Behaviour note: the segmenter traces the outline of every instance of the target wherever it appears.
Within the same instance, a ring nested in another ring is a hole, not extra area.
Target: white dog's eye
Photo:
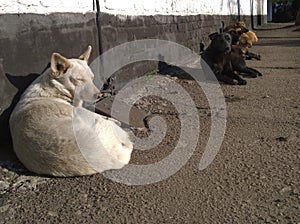
[[[70,80],[74,85],[76,85],[80,83],[80,82],[84,82],[85,80],[83,78],[77,77],[75,78],[71,77]]]
[[[85,81],[85,79],[81,78],[76,78],[77,81],[81,81],[81,82]]]

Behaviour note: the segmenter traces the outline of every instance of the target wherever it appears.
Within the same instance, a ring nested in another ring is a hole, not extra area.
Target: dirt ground
[[[86,177],[68,178],[54,178],[38,177],[28,172],[17,163],[13,155],[7,155],[0,160],[0,223],[300,223],[300,175],[299,171],[300,125],[300,27],[290,26],[292,24],[268,24],[256,30],[260,41],[251,50],[262,55],[262,61],[246,61],[249,65],[261,71],[264,76],[256,78],[247,78],[248,85],[244,86],[221,85],[225,97],[227,109],[227,127],[222,147],[212,163],[205,169],[200,171],[198,167],[210,132],[211,114],[204,94],[195,81],[182,78],[172,78],[189,92],[197,107],[201,126],[197,148],[187,163],[174,175],[157,183],[139,186],[132,186],[114,182],[100,174]],[[171,153],[177,141],[180,130],[180,122],[174,106],[157,97],[143,99],[137,103],[137,107],[164,117],[168,124],[168,130],[165,138],[157,147],[148,151],[135,150],[132,155],[131,164],[146,164],[159,161]],[[140,130],[135,134],[146,137],[146,131]]]

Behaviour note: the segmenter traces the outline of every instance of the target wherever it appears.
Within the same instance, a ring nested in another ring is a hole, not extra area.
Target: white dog
[[[119,169],[129,162],[133,147],[126,132],[118,126],[118,122],[112,119],[92,112],[82,107],[83,102],[95,103],[97,97],[100,92],[93,82],[94,75],[87,64],[91,51],[90,45],[86,52],[77,59],[68,59],[57,53],[53,53],[51,59],[51,69],[40,76],[25,91],[10,117],[10,126],[13,142],[14,150],[17,156],[24,166],[35,173],[56,176],[71,176],[88,175],[110,169]]]

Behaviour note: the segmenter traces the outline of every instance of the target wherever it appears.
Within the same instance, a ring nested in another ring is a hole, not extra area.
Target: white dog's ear
[[[64,57],[58,53],[53,53],[51,59],[51,68],[53,72],[55,75],[59,75],[66,72],[67,70],[70,66],[71,65],[68,59]]]
[[[84,60],[87,62],[88,62],[89,58],[91,53],[92,47],[89,45],[87,50],[79,57],[79,59]]]

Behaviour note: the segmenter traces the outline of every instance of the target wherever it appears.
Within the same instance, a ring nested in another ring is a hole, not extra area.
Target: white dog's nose
[[[98,99],[99,99],[103,97],[103,93],[99,92],[99,94],[98,92],[96,96],[97,98]]]

